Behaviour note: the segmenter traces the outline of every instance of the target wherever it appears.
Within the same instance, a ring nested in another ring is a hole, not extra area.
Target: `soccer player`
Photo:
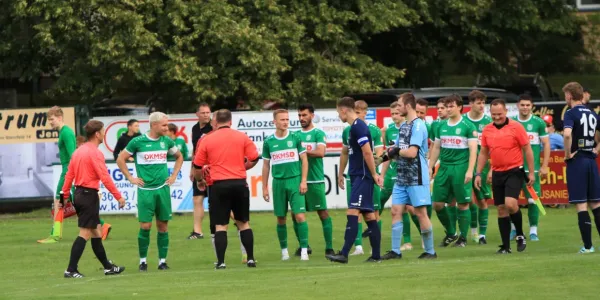
[[[48,120],[52,128],[53,129],[59,132],[58,146],[59,152],[59,158],[62,169],[56,191],[54,202],[55,214],[58,212],[59,202],[59,194],[64,184],[65,178],[72,155],[75,150],[77,145],[75,132],[68,126],[64,124],[64,114],[62,110],[59,106],[53,106],[47,113]],[[57,243],[61,236],[61,226],[59,224],[54,226],[51,230],[50,236],[44,239],[39,240],[36,242],[44,244]],[[105,240],[108,236],[112,228],[110,224],[104,223],[103,219],[100,219],[100,226],[102,233],[102,239]],[[67,198],[67,200],[72,202],[72,198]]]
[[[308,251],[308,224],[306,220],[306,204],[305,195],[307,191],[308,162],[306,151],[298,135],[288,130],[289,124],[289,112],[284,109],[278,109],[273,112],[274,122],[277,130],[264,141],[262,155],[263,159],[262,180],[263,197],[265,201],[270,202],[269,183],[269,173],[272,172],[273,180],[273,203],[274,213],[277,218],[277,233],[282,254],[282,260],[289,260],[289,255],[287,241],[286,217],[289,204],[296,220],[298,235],[301,251],[301,261],[309,260]]]
[[[141,136],[134,138],[120,154],[117,163],[121,171],[130,183],[138,186],[138,217],[140,224],[140,229],[138,235],[138,246],[140,261],[139,269],[142,273],[147,271],[147,256],[150,240],[150,233],[153,217],[156,216],[156,222],[158,230],[157,239],[159,261],[158,270],[169,270],[166,260],[169,246],[168,222],[172,217],[172,211],[170,191],[170,185],[175,182],[183,162],[183,157],[176,146],[174,141],[168,137],[168,116],[161,112],[154,112],[149,116],[150,130]],[[126,161],[134,155],[137,177],[133,177],[129,172]],[[176,159],[172,175],[170,175],[167,165],[167,157],[170,153]]]
[[[357,234],[358,234],[359,214],[362,214],[370,231],[369,237],[372,249],[372,253],[367,262],[381,262],[380,249],[381,235],[375,213],[376,210],[373,203],[373,191],[375,183],[381,188],[383,184],[383,179],[377,174],[373,152],[372,138],[369,129],[365,122],[359,118],[355,112],[355,102],[353,98],[349,97],[344,97],[337,101],[337,111],[342,122],[350,124],[350,130],[347,150],[349,166],[349,174],[352,186],[352,190],[347,212],[347,222],[344,240],[344,245],[341,251],[334,255],[327,255],[326,258],[333,262],[348,263],[348,255]],[[339,187],[344,189],[344,181],[342,177],[338,182]]]
[[[598,115],[583,104],[583,89],[578,82],[569,82],[563,88],[565,99],[570,108],[564,115],[564,142],[567,184],[567,188],[569,196],[569,202],[576,205],[581,236],[584,245],[578,253],[585,254],[595,252],[592,242],[592,229],[591,220],[588,210],[588,206],[592,211],[597,229],[600,235],[600,184],[600,177],[596,160],[600,145],[600,137],[598,133]]]
[[[324,131],[315,127],[312,121],[314,117],[314,106],[309,103],[298,106],[298,115],[302,129],[296,133],[305,149],[308,160],[307,191],[305,195],[306,205],[306,212],[316,211],[321,221],[322,225],[325,242],[325,254],[334,254],[332,242],[332,220],[327,211],[327,207],[324,177],[323,158],[326,152],[326,135]],[[292,218],[296,235],[299,241],[298,224],[292,211]],[[296,250],[295,256],[301,256],[301,247]],[[309,246],[307,251],[310,256],[311,250]]]
[[[194,178],[194,166],[191,167],[189,176],[191,181],[193,182],[192,186],[193,196],[193,230],[187,238],[191,240],[204,238],[202,228],[202,224],[204,217],[204,197],[207,196],[207,190],[202,191],[198,189],[198,185]],[[191,160],[194,161],[194,155],[197,149],[198,142],[203,135],[207,134],[213,130],[213,126],[211,124],[211,112],[209,104],[201,102],[196,113],[198,121],[192,128],[192,142],[193,148]]]
[[[432,225],[427,214],[426,206],[431,204],[431,198],[429,186],[428,170],[426,154],[428,150],[428,136],[424,121],[417,117],[416,106],[416,100],[413,94],[405,93],[400,96],[398,111],[407,119],[402,124],[399,132],[396,145],[389,148],[388,153],[391,158],[395,158],[398,166],[397,177],[392,197],[392,250],[387,252],[381,259],[397,259],[402,258],[400,243],[403,230],[403,212],[406,205],[411,205],[419,219],[425,251],[419,258],[424,259],[438,258],[433,247],[433,236]]]
[[[492,198],[490,185],[484,180],[480,189],[473,189],[472,198],[477,204],[473,202],[470,204],[471,220],[471,231],[472,241],[481,244],[487,244],[486,236],[489,211],[487,201]],[[474,90],[468,94],[469,103],[471,110],[462,116],[475,127],[478,140],[478,155],[481,148],[481,134],[484,127],[492,122],[492,118],[484,114],[485,110],[485,104],[487,97],[482,91]],[[481,173],[482,178],[487,179],[490,167],[488,162]],[[479,224],[479,233],[477,230]]]
[[[130,119],[127,123],[127,131],[122,134],[118,139],[117,143],[113,151],[113,156],[115,161],[116,161],[120,153],[127,145],[132,139],[140,135],[139,130],[139,124],[138,120],[134,119]],[[133,161],[133,158],[130,160]]]
[[[444,121],[448,119],[448,112],[444,102],[446,98],[447,97],[439,98],[436,106],[438,115],[437,119],[432,122],[428,131],[429,139],[433,142],[435,141],[435,137],[434,133],[437,131],[437,127]],[[429,166],[433,168],[435,166]]]
[[[168,126],[169,131],[168,133],[168,137],[172,139],[175,143],[176,146],[183,157],[184,161],[188,156],[188,148],[186,142],[182,139],[177,138],[176,134],[178,130],[178,126],[173,123],[169,123]],[[175,157],[174,156],[169,154],[167,158],[168,161],[175,161]]]
[[[542,119],[532,114],[533,106],[533,99],[529,94],[524,94],[519,97],[518,105],[519,115],[512,118],[519,122],[525,129],[528,135],[534,158],[534,169],[535,179],[533,187],[538,196],[542,197],[540,178],[547,176],[551,149],[548,135],[546,132],[546,124]],[[539,210],[532,196],[524,185],[523,190],[528,201],[528,216],[530,228],[530,234],[529,236],[531,241],[539,241],[538,233],[537,229],[539,220]],[[514,239],[516,232],[514,225],[511,222],[511,239]],[[543,161],[540,165],[540,154],[542,147],[543,143],[544,155]],[[525,164],[525,170],[528,174],[530,172]]]
[[[463,118],[461,114],[462,106],[462,98],[456,94],[446,97],[445,104],[450,118],[437,127],[435,134],[435,141],[430,156],[430,165],[434,165],[439,156],[440,166],[434,182],[433,193],[434,208],[440,221],[446,230],[446,235],[441,246],[446,247],[456,241],[455,247],[465,247],[467,243],[467,234],[469,230],[471,214],[469,210],[472,188],[471,180],[473,176],[477,153],[477,136],[474,126]],[[458,203],[458,219],[460,236],[457,235],[455,225],[450,220],[445,204],[450,203],[454,197]]]

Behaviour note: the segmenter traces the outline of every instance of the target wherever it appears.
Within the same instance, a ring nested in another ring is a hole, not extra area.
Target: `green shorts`
[[[535,191],[540,199],[542,198],[541,189],[540,177],[538,172],[534,172],[535,176],[535,180],[533,186],[534,191]],[[527,189],[527,185],[525,182],[523,185],[523,189],[526,199],[528,200],[533,198]],[[527,171],[526,174],[527,177],[529,175]]]
[[[305,195],[306,203],[306,211],[314,211],[327,210],[326,194],[325,187],[325,182],[319,183],[307,183],[308,189]]]
[[[378,211],[382,208],[381,203],[381,190],[379,186],[375,185],[373,191],[373,201],[374,211]],[[349,205],[350,198],[351,192],[351,184],[350,179],[346,179],[347,204]]]
[[[381,188],[380,199],[380,210],[383,209],[385,205],[390,198],[392,194],[393,189],[395,182],[395,178],[392,176],[386,176],[384,179],[384,185],[382,190]]]
[[[434,179],[433,196],[433,201],[438,202],[451,203],[453,199],[456,199],[457,203],[471,203],[472,182],[464,183],[465,177],[468,167],[466,163],[462,165],[440,165],[439,169]]]
[[[489,161],[485,166],[481,174],[481,188],[478,190],[474,185],[474,180],[473,183],[473,189],[472,189],[475,195],[476,199],[476,200],[481,201],[489,199],[492,199],[491,189],[491,185],[487,183],[487,177],[489,173],[490,169],[490,166]]]
[[[301,195],[299,189],[301,181],[301,176],[284,179],[273,179],[273,198],[274,215],[278,217],[286,217],[288,209],[288,203],[293,214],[306,213],[306,206],[305,195]]]
[[[172,216],[171,198],[170,191],[170,186],[166,185],[157,189],[142,189],[138,187],[137,193],[138,193],[137,201],[138,217],[139,222],[144,223],[152,222],[154,216],[156,215],[156,219],[160,221],[167,221],[171,220]]]

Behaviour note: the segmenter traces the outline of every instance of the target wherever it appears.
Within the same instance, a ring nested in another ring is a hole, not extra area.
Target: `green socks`
[[[403,228],[403,242],[406,243],[411,243],[411,234],[410,221],[410,217],[408,213],[406,212],[404,212],[402,216]]]
[[[277,224],[277,233],[281,249],[287,249],[288,246],[287,241],[287,229],[285,224]]]
[[[298,223],[295,218],[295,216],[292,216],[293,226],[294,231],[298,241],[300,244],[300,238],[298,230]]]
[[[432,205],[428,205],[426,208],[428,217],[431,219],[432,213]]]
[[[456,234],[456,228],[454,224],[450,222],[450,220],[449,211],[447,207],[445,207],[438,211],[437,210],[437,214],[438,218],[446,230],[446,234],[452,236]]]
[[[470,215],[471,219],[470,226],[472,228],[477,228],[478,224],[478,220],[477,215],[478,208],[475,204],[471,203],[469,206],[469,208],[471,216]]]
[[[150,241],[150,230],[140,229],[138,235],[138,241],[139,257],[141,258],[145,258],[147,257],[148,249]]]
[[[159,259],[166,259],[168,253],[169,243],[169,236],[168,232],[158,232],[157,235],[157,243],[158,249]]]
[[[100,219],[100,223],[102,227],[105,223],[103,219],[101,218]]]
[[[331,217],[328,217],[327,219],[321,220],[323,229],[323,233],[325,241],[326,249],[333,249],[332,240],[332,221]]]
[[[455,228],[457,227],[457,207],[455,206],[447,206],[449,218],[450,223],[452,223],[452,227]]]
[[[488,219],[489,210],[487,208],[485,209],[481,209],[480,208],[478,218],[479,216],[479,234],[485,236],[487,231]]]
[[[380,233],[382,229],[382,221],[380,220],[378,221],[377,222],[379,229]]]
[[[471,217],[471,213],[469,209],[465,210],[458,210],[458,220],[460,233],[463,238],[467,239],[469,233],[469,229],[471,221],[470,219]]]
[[[300,249],[301,248],[308,248],[308,224],[306,221],[302,222],[297,223]]]
[[[358,229],[356,238],[354,244],[356,246],[362,246],[362,238],[363,226],[362,222],[359,222],[358,225]]]
[[[529,204],[528,207],[528,215],[529,223],[530,227],[536,227],[538,226],[539,218],[539,209],[536,204]]]
[[[421,234],[420,223],[418,217],[419,216],[413,215],[411,217],[412,220],[419,232],[419,234]]]

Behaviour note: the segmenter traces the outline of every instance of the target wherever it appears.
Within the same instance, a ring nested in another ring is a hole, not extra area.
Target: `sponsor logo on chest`
[[[467,140],[466,137],[458,136],[441,136],[441,147],[443,148],[458,149],[464,149],[468,148]]]
[[[139,164],[145,165],[152,164],[165,164],[167,161],[167,152],[168,151],[165,150],[161,151],[155,151],[137,152],[136,157],[136,162]]]
[[[297,149],[285,149],[287,150],[283,150],[271,152],[271,164],[275,165],[293,162],[297,162],[299,161]]]

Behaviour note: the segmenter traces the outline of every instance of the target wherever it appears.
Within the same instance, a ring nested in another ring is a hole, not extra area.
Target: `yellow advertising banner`
[[[56,142],[58,139],[58,131],[52,129],[47,119],[47,112],[49,108],[29,108],[27,109],[20,109],[0,110],[0,144],[44,143],[51,142]],[[75,115],[73,107],[63,107],[64,119],[65,124],[75,130]]]

